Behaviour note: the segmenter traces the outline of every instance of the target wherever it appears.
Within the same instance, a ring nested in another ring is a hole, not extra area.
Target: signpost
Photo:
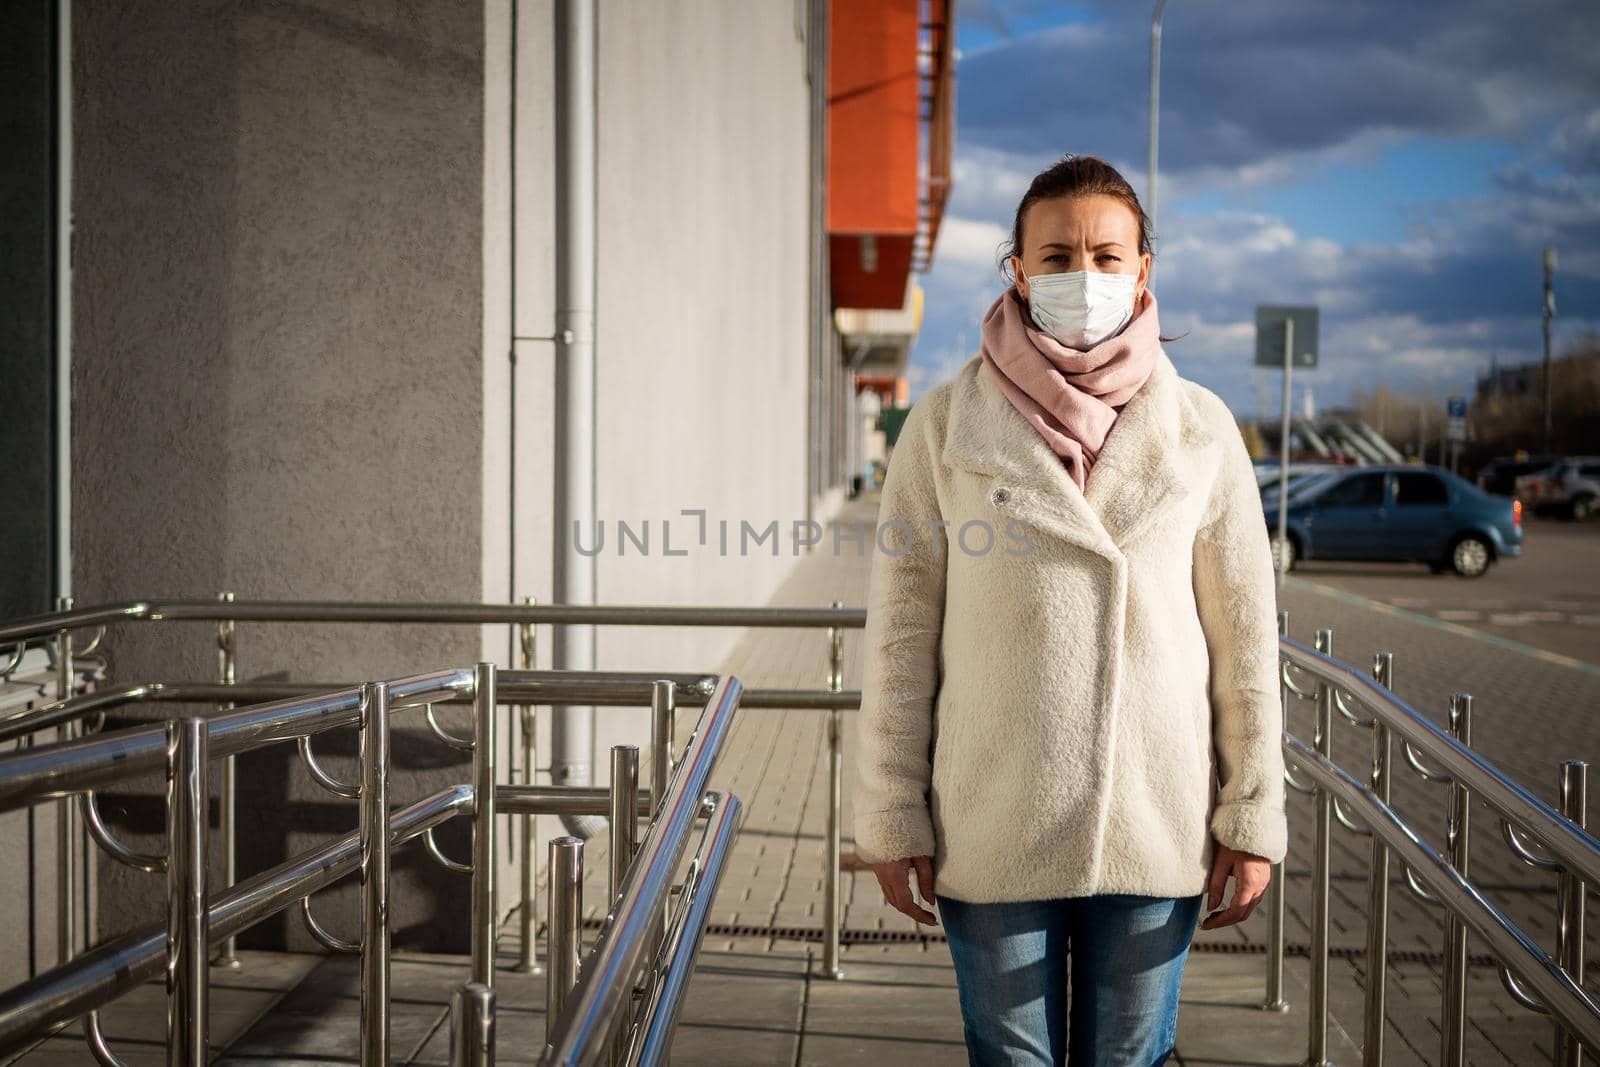
[[[1451,445],[1450,469],[1453,474],[1457,472],[1461,445],[1466,439],[1466,424],[1467,402],[1464,397],[1454,396],[1447,399],[1446,439]]]
[[[1311,368],[1317,367],[1318,327],[1318,309],[1314,306],[1269,306],[1257,306],[1255,366],[1280,366],[1282,370],[1282,411],[1277,531],[1275,559],[1280,589],[1287,569],[1286,553],[1290,550],[1286,526],[1288,505],[1287,487],[1290,446],[1290,383],[1292,366]]]

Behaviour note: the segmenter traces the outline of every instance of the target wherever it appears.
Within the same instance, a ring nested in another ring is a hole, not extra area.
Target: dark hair
[[[1034,178],[1017,208],[1010,240],[1002,247],[999,265],[1002,277],[1009,286],[1016,282],[1008,273],[1011,256],[1021,257],[1023,248],[1023,225],[1027,209],[1037,201],[1063,197],[1110,196],[1124,203],[1134,213],[1139,229],[1138,252],[1152,253],[1151,223],[1132,187],[1116,169],[1098,156],[1067,155]]]

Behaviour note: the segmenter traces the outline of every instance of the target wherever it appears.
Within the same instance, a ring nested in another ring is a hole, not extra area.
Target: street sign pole
[[[1277,547],[1274,564],[1278,572],[1278,585],[1281,592],[1288,571],[1285,556],[1287,550],[1286,527],[1288,505],[1287,488],[1288,459],[1290,447],[1290,417],[1291,399],[1290,382],[1294,348],[1294,321],[1292,315],[1284,318],[1284,356],[1282,366],[1282,382],[1279,492],[1278,499]]]
[[[1275,539],[1279,548],[1274,562],[1280,590],[1286,581],[1288,536],[1287,523],[1288,469],[1290,458],[1292,431],[1292,365],[1298,360],[1303,369],[1317,366],[1318,310],[1315,306],[1261,305],[1256,308],[1256,346],[1254,364],[1261,367],[1280,367],[1282,375],[1281,415],[1278,484],[1278,513]]]
[[[1449,443],[1449,468],[1452,473],[1458,473],[1459,459],[1463,444],[1467,438],[1466,429],[1467,402],[1465,397],[1454,396],[1447,398],[1447,414],[1445,426],[1445,438]],[[1445,455],[1441,449],[1441,463]]]

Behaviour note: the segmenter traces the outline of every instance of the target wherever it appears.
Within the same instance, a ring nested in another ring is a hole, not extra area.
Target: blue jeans
[[[980,1067],[1070,1064],[1074,1067],[1148,1067],[1165,1063],[1175,1047],[1181,975],[1200,912],[1203,894],[1182,898],[1113,894],[1006,903],[971,903],[934,895],[953,959],[970,1065]],[[1071,959],[1070,1009],[1068,992],[1069,950]]]

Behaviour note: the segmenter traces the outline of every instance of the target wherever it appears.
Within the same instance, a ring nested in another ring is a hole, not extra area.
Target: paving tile
[[[1298,1065],[1306,1055],[1308,1026],[1304,960],[1286,960],[1284,971],[1285,999],[1290,1004],[1287,1011],[1264,1010],[1263,958],[1240,954],[1191,952],[1185,967],[1179,1005],[1177,1050],[1183,1065]],[[1360,1063],[1358,1032],[1354,1040],[1335,1022],[1329,1030],[1329,1056],[1336,1064]]]
[[[841,954],[842,979],[815,978],[810,982],[800,1064],[940,1064],[963,1065],[967,1063],[958,996],[948,953],[907,946],[852,946]]]
[[[542,1004],[537,1012],[500,1001],[497,996],[496,1025],[496,1063],[501,1064],[532,1064],[537,1062],[544,1049],[545,1025]],[[450,1067],[450,1041],[449,1022],[446,1018],[411,1062],[419,1067]]]
[[[703,947],[696,971],[689,983],[674,1036],[671,1057],[677,1063],[714,1065],[793,1064],[807,988],[808,955],[804,952],[784,951],[766,952],[759,947],[760,941],[743,940],[732,950],[715,951]]]
[[[281,1006],[268,1014],[229,1048],[229,1055],[241,1057],[303,1058],[319,1057],[353,1061],[359,1061],[360,1014],[359,1001],[335,997],[320,1006],[307,1004],[304,1010],[294,1010]],[[398,1056],[408,1056],[428,1039],[445,1012],[438,1005],[394,1002],[390,1010],[390,1038],[392,1051]]]

